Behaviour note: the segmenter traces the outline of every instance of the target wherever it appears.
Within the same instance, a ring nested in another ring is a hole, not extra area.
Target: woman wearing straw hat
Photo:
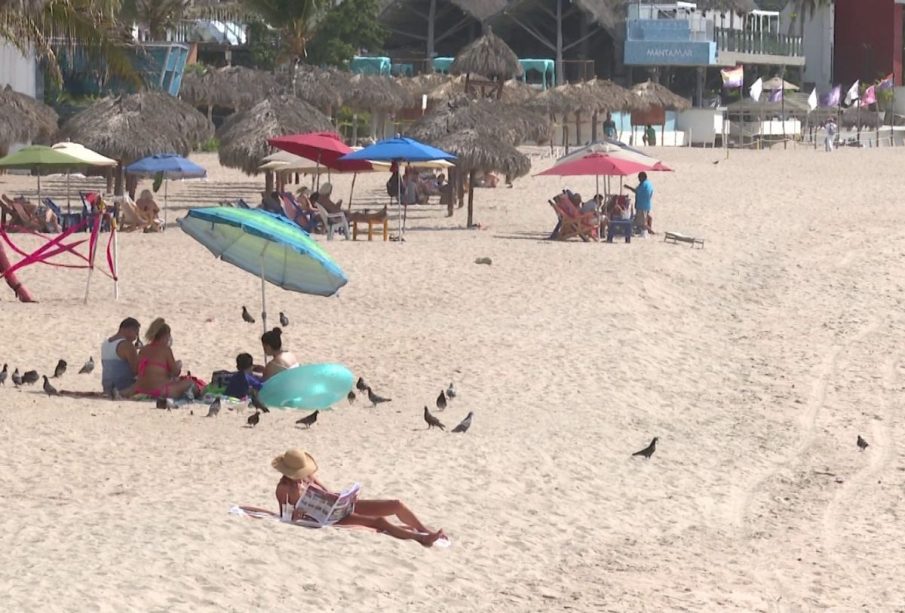
[[[430,547],[437,541],[446,537],[442,530],[433,531],[423,525],[417,517],[399,500],[368,500],[358,499],[350,513],[336,523],[337,525],[358,526],[365,526],[390,535],[401,540],[415,540],[425,546]],[[319,467],[311,455],[300,449],[291,449],[276,457],[272,462],[272,466],[283,475],[276,488],[276,495],[279,509],[284,504],[295,506],[307,487],[314,487],[326,492],[330,491],[314,477]],[[394,516],[403,524],[401,525],[390,522],[385,518]],[[294,511],[293,520],[298,519],[298,511]]]

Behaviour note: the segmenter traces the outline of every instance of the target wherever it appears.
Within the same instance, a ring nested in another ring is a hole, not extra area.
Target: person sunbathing
[[[342,212],[342,200],[335,202],[332,201],[330,197],[332,194],[332,184],[328,183],[323,183],[319,189],[318,192],[317,204],[323,208],[329,213],[333,214]]]
[[[438,540],[446,537],[442,529],[434,531],[426,527],[407,506],[398,500],[372,500],[358,499],[349,513],[335,524],[338,525],[368,527],[402,540],[414,540],[429,548]],[[276,457],[270,465],[283,475],[277,485],[275,493],[278,503],[278,516],[284,503],[295,507],[307,487],[317,488],[325,492],[330,492],[315,476],[318,469],[317,463],[310,454],[300,449],[291,449]],[[301,519],[302,513],[296,509],[291,516],[293,520]],[[395,516],[401,524],[391,522],[386,518]]]
[[[150,190],[146,189],[141,192],[139,199],[135,203],[137,210],[146,232],[160,232],[163,221],[159,216],[160,210]]]
[[[292,353],[282,349],[282,342],[281,338],[282,330],[276,327],[269,331],[264,333],[261,338],[262,345],[265,355],[271,358],[263,368],[261,380],[265,381],[282,371],[297,367],[299,365],[297,360]]]
[[[197,393],[201,392],[195,385],[194,380],[188,377],[180,377],[182,365],[181,361],[176,360],[171,349],[172,336],[170,327],[163,318],[157,318],[148,327],[145,337],[148,342],[140,351],[138,357],[138,374],[134,389],[134,394],[141,394],[156,398],[180,398],[191,389]]]
[[[35,204],[23,198],[19,198],[15,200],[29,216],[35,227],[31,228],[39,232],[54,233],[59,233],[61,229],[59,224],[59,220],[53,211],[48,207],[42,204]]]

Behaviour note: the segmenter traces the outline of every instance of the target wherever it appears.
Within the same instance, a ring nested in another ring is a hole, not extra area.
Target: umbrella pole
[[[262,251],[261,258],[261,284],[262,306],[262,314],[261,312],[263,331],[267,333],[266,295],[265,291],[266,285],[264,271],[264,251]]]
[[[351,185],[349,200],[347,206],[347,210],[351,210],[353,194],[354,194],[354,189],[357,176],[357,172],[353,173],[353,177]]]
[[[118,281],[118,233],[114,225],[112,226],[113,256],[112,265],[113,263],[113,270],[112,270],[114,281],[114,300],[118,301],[119,296]]]
[[[397,215],[399,232],[399,242],[403,242],[403,232],[404,228],[403,215],[402,192],[402,186],[401,175],[397,181],[398,199],[399,210]],[[398,163],[399,172],[401,173],[402,161]]]
[[[37,177],[37,191],[38,201],[40,204],[41,200],[41,185],[40,174],[38,174]]]
[[[70,172],[71,171],[67,170],[67,216],[71,215],[70,189]]]

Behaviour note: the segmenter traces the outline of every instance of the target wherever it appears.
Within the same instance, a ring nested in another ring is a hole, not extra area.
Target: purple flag
[[[768,101],[774,103],[783,101],[783,89],[777,89],[770,93]]]
[[[841,100],[841,86],[837,85],[829,92],[820,97],[820,107],[838,107]]]
[[[894,77],[892,73],[886,77],[878,84],[877,89],[883,90],[890,89],[894,87]]]

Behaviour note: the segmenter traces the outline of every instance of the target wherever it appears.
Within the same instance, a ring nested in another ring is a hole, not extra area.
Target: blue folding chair
[[[59,205],[58,205],[50,198],[42,198],[42,203],[54,213],[59,221],[62,229],[64,231],[81,223],[83,219],[83,215],[80,213],[64,213]]]

